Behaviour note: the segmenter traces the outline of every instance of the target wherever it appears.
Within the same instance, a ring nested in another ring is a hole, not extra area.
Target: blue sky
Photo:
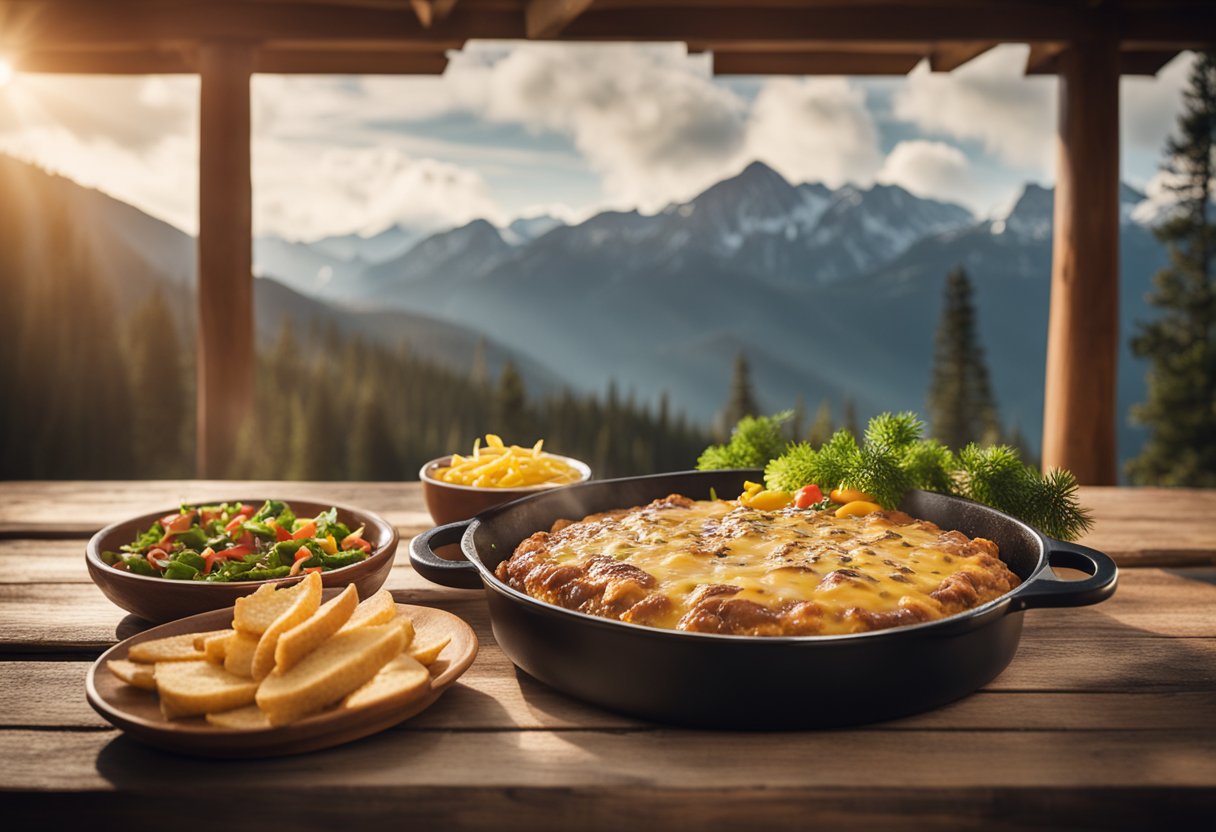
[[[1026,47],[1002,46],[951,74],[932,75],[924,65],[900,78],[714,78],[709,55],[687,55],[682,45],[471,44],[455,55],[443,77],[256,77],[254,83],[255,224],[258,231],[303,240],[336,233],[373,233],[395,223],[424,228],[445,227],[482,216],[499,223],[544,212],[574,221],[606,207],[652,210],[689,197],[759,157],[793,181],[822,181],[831,186],[893,182],[921,195],[961,202],[979,215],[1000,214],[1027,181],[1051,182],[1056,80],[1022,77]],[[191,77],[109,78],[18,76],[0,88],[0,149],[113,194],[188,231],[195,230],[198,80]],[[1190,58],[1182,55],[1154,79],[1124,79],[1122,93],[1124,179],[1152,191],[1162,143],[1174,124]]]

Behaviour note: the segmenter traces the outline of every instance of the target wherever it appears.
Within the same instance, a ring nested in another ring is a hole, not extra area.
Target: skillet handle
[[[1090,548],[1048,538],[1048,564],[1089,572],[1090,576],[1080,580],[1062,580],[1054,576],[1049,566],[1030,579],[1024,589],[1012,601],[1016,609],[1083,606],[1095,604],[1111,596],[1115,590],[1119,571],[1114,561],[1106,554]]]
[[[465,520],[433,528],[411,539],[409,549],[409,558],[414,569],[430,581],[449,587],[479,589],[483,586],[477,568],[465,558],[457,561],[442,558],[434,552],[435,547],[458,543],[473,520]]]

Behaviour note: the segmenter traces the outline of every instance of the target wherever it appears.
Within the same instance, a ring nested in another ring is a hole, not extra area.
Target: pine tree
[[[1166,245],[1170,263],[1154,277],[1154,289],[1148,300],[1163,312],[1155,321],[1140,324],[1131,345],[1136,356],[1150,360],[1146,402],[1133,409],[1133,418],[1150,428],[1150,435],[1139,455],[1129,462],[1126,470],[1133,481],[1141,484],[1216,487],[1216,284],[1212,260],[1216,255],[1216,226],[1211,217],[1213,193],[1216,188],[1216,52],[1200,53],[1192,69],[1176,134],[1167,141],[1165,170],[1176,201],[1174,214],[1156,229],[1156,236]]]
[[[861,430],[859,426],[855,402],[852,397],[846,397],[843,406],[843,417],[841,427],[855,438],[861,439]]]
[[[171,309],[160,291],[154,291],[128,318],[125,328],[124,350],[131,394],[127,413],[136,438],[132,450],[137,475],[146,477],[175,478],[188,476],[193,468],[193,461],[187,451],[186,423],[188,406],[186,382],[180,346]]]
[[[952,271],[946,278],[943,313],[936,334],[934,362],[928,397],[928,417],[932,435],[950,447],[961,448],[972,442],[992,444],[1001,434],[996,404],[990,385],[988,372],[976,329],[976,314],[971,283],[965,271],[960,267]]]
[[[469,378],[473,385],[484,388],[489,382],[489,373],[487,355],[487,345],[485,337],[479,337],[475,344],[472,358]]]
[[[727,402],[720,418],[722,433],[725,434],[745,416],[753,416],[758,414],[760,409],[756,401],[751,379],[750,366],[744,353],[739,350],[735,359],[732,378]]]
[[[790,440],[796,442],[802,440],[804,432],[806,417],[806,404],[805,399],[800,393],[796,398],[788,429]]]
[[[493,423],[506,442],[521,444],[530,440],[524,436],[529,427],[526,409],[526,392],[523,379],[513,362],[507,361],[502,368],[495,393],[493,411]]]
[[[835,430],[832,418],[830,401],[824,398],[821,402],[815,418],[807,435],[807,440],[813,447],[818,448],[828,441]]]

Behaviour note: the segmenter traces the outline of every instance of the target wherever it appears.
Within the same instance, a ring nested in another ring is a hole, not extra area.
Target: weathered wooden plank
[[[983,832],[1054,829],[1202,829],[1216,808],[1213,789],[1138,785],[1119,788],[994,787],[971,789],[946,786],[880,789],[854,785],[796,789],[742,788],[731,785],[732,764],[717,764],[719,785],[673,789],[640,782],[624,789],[607,786],[494,788],[473,783],[460,787],[398,785],[341,790],[326,786],[309,792],[319,799],[273,799],[238,788],[223,790],[239,797],[239,802],[209,803],[207,812],[182,811],[187,799],[150,790],[135,795],[109,792],[35,792],[5,796],[6,819],[20,828],[44,828],[55,820],[88,817],[93,828],[160,829],[169,817],[175,830],[214,831],[216,815],[222,812],[225,831],[254,832],[283,828],[324,832],[339,828],[398,828],[403,822],[420,829],[484,829],[499,832],[537,832],[543,830],[697,829],[706,832],[733,832],[754,829],[802,831],[808,829],[857,830],[975,830]]]
[[[1153,728],[1206,731],[1216,740],[1216,692],[1208,682],[1192,681],[1189,690],[1170,692],[1010,692],[992,688],[931,712],[871,726],[863,730],[896,731],[937,729],[954,730],[1139,730],[1151,722]],[[438,704],[402,726],[399,730],[572,730],[653,728],[658,727],[575,701],[519,673],[515,673],[500,652],[492,662],[478,662]],[[0,686],[9,693],[9,706],[0,710],[0,727],[47,728],[105,728],[108,724],[89,707],[81,694],[89,662],[0,661]],[[1209,661],[1216,656],[1216,640],[1202,657]]]
[[[1198,569],[1181,571],[1137,570],[1126,573],[1114,598],[1096,607],[1034,610],[1025,614],[1025,639],[1073,639],[1079,634],[1096,644],[1122,643],[1130,639],[1166,637],[1216,637],[1216,570]],[[109,603],[95,586],[83,584],[44,585],[0,584],[0,649],[7,652],[99,650],[146,627],[145,623]],[[394,594],[399,601],[443,607],[467,619],[473,626],[488,629],[484,600],[478,591],[437,588],[405,568],[393,572]]]
[[[307,792],[313,806],[328,793],[340,793],[349,803],[362,789],[403,790],[425,802],[425,788],[611,788],[622,794],[638,788],[806,791],[865,783],[869,794],[891,788],[1164,788],[1216,786],[1216,753],[1210,735],[1193,731],[1093,731],[1080,736],[1069,731],[924,731],[897,743],[887,731],[768,733],[728,733],[659,729],[645,732],[389,731],[346,746],[298,757],[224,763],[168,756],[106,731],[0,731],[0,781],[6,789],[78,791],[100,790],[149,791],[148,775],[171,764],[173,777],[156,777],[155,791],[164,795],[195,796],[217,790],[226,795]]]

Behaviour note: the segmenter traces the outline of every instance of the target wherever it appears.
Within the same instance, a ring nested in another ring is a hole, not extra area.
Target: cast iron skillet
[[[485,588],[496,641],[519,668],[550,686],[604,708],[660,722],[712,728],[779,729],[840,726],[884,720],[937,707],[968,694],[997,676],[1014,657],[1022,627],[1022,612],[1028,608],[1078,606],[1098,603],[1114,593],[1118,570],[1109,556],[1088,548],[1051,539],[1003,513],[969,501],[927,492],[912,492],[901,507],[911,515],[996,542],[1002,558],[1023,581],[1014,591],[968,612],[937,621],[879,631],[837,636],[761,637],[706,634],[650,628],[597,617],[548,604],[509,587],[493,575],[496,566],[511,555],[519,542],[561,518],[580,519],[587,514],[640,505],[675,492],[697,499],[741,493],[744,480],[758,478],[757,470],[678,473],[586,483],[524,498],[464,521],[435,528],[415,538],[410,545],[410,562],[424,577],[450,587]],[[1083,570],[1091,576],[1077,581],[1059,581],[1050,569],[1051,564]],[[450,561],[436,556],[434,548],[459,541],[466,560]]]

